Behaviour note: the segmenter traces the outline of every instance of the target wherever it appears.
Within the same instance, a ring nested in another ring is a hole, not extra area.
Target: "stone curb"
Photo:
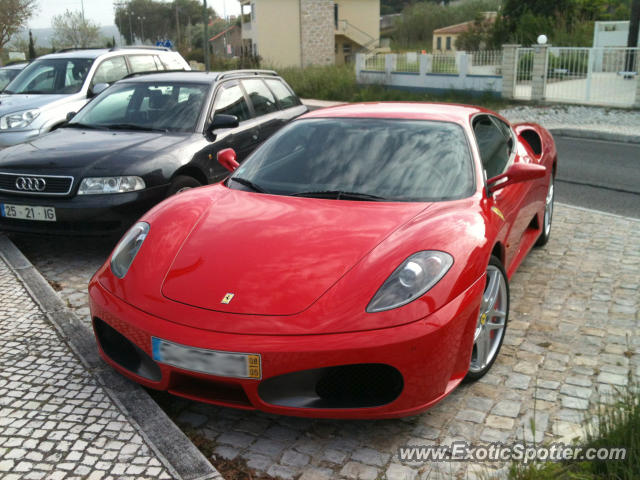
[[[31,296],[87,369],[97,378],[100,384],[146,442],[171,475],[180,480],[224,480],[220,474],[157,404],[142,387],[120,375],[103,362],[99,355],[93,334],[64,303],[60,297],[39,272],[6,235],[0,233],[0,255],[25,287]]]
[[[599,140],[623,143],[640,144],[640,135],[634,135],[594,130],[590,130],[575,128],[549,128],[548,130],[555,136],[560,136],[584,139]]]

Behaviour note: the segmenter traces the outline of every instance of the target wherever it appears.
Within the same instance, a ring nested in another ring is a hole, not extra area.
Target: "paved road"
[[[596,140],[581,139],[557,136],[556,141],[559,158],[557,177],[557,200],[564,203],[631,217],[640,218],[640,145]]]

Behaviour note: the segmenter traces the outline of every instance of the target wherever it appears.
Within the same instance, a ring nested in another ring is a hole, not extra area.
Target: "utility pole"
[[[177,48],[180,49],[181,44],[180,29],[179,14],[179,10],[177,2],[173,2],[175,3],[176,24],[176,37],[177,35],[176,42]]]
[[[81,4],[82,18],[83,23],[85,23],[85,17],[84,2],[85,1],[81,0]]]
[[[203,19],[204,23],[203,28],[203,47],[205,66],[205,71],[209,71],[210,69],[209,49],[208,44],[208,15],[207,0],[203,0]]]
[[[629,49],[638,47],[638,40],[640,25],[640,0],[632,0],[628,37],[627,42],[627,56],[626,60],[625,71],[630,72],[635,71],[635,51]]]

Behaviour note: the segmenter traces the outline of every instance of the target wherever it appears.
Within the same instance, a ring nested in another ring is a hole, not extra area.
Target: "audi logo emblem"
[[[18,177],[16,180],[15,185],[18,190],[24,191],[28,191],[43,192],[46,186],[46,182],[44,178],[32,177]]]

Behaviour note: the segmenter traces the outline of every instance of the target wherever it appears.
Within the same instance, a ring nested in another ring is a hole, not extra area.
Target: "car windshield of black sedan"
[[[110,129],[160,131],[185,132],[194,131],[210,85],[198,84],[168,83],[124,83],[110,88],[97,97],[75,116],[67,126],[71,128],[106,128]]]
[[[296,121],[284,128],[265,143],[231,176],[227,184],[230,188],[257,191],[273,194],[353,200],[406,201],[435,201],[462,198],[472,194],[474,184],[472,161],[464,131],[459,125],[448,122],[375,118],[321,118]]]

